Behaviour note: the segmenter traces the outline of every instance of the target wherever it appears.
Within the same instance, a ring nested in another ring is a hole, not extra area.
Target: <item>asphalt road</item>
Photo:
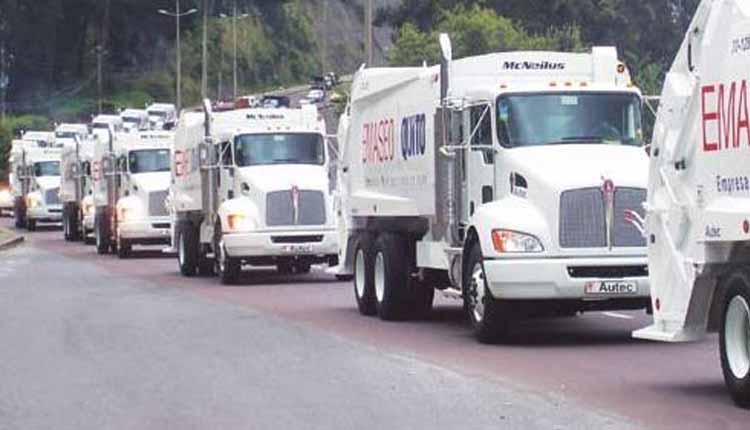
[[[238,286],[223,287],[213,278],[180,278],[174,258],[163,258],[159,252],[142,252],[128,260],[96,255],[92,247],[65,243],[59,230],[31,233],[26,244],[0,255],[0,429],[216,429],[335,429],[339,428],[468,429],[748,429],[750,412],[735,408],[726,394],[720,372],[715,336],[696,344],[669,345],[633,340],[629,332],[649,323],[643,313],[594,313],[574,318],[539,320],[525,323],[508,343],[490,346],[476,344],[456,302],[442,299],[428,321],[386,323],[357,314],[350,284],[337,282],[320,271],[304,276],[279,276],[263,269],[247,272]]]

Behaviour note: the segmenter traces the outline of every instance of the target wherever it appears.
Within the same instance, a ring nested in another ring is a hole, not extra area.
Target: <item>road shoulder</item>
[[[0,251],[6,250],[16,246],[24,242],[24,236],[17,233],[11,230],[0,227]]]

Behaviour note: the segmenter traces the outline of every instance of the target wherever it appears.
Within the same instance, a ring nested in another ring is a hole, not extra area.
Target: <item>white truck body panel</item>
[[[460,129],[447,124],[443,132],[436,130],[441,104],[440,67],[362,69],[354,75],[350,105],[341,120],[338,136],[342,160],[340,164],[341,244],[339,273],[352,274],[351,240],[359,231],[370,230],[379,222],[388,222],[386,229],[398,229],[399,219],[424,219],[430,226],[416,245],[417,268],[450,270],[461,257],[462,241],[452,237],[445,225],[452,211],[463,232],[475,231],[481,246],[489,288],[497,299],[592,299],[585,291],[589,283],[623,278],[616,273],[606,277],[608,269],[637,269],[638,274],[624,276],[638,285],[627,298],[643,299],[649,296],[645,243],[637,227],[625,219],[625,211],[616,202],[611,227],[632,238],[636,237],[637,246],[601,245],[562,247],[560,236],[562,227],[561,200],[564,193],[590,190],[596,200],[605,183],[613,184],[613,194],[634,189],[645,199],[648,159],[643,147],[592,143],[505,148],[498,143],[497,100],[501,96],[546,95],[560,97],[560,103],[578,103],[576,96],[611,94],[640,99],[640,91],[632,85],[629,72],[618,59],[615,48],[597,47],[591,53],[517,52],[484,55],[450,62],[447,106],[460,113],[461,140],[452,139],[453,148],[443,148],[437,136]],[[496,228],[532,234],[543,244],[543,253],[525,255],[500,253],[494,248],[491,235]],[[494,153],[494,162],[487,162],[479,144],[475,151],[468,147],[478,128],[470,121],[470,110],[477,107],[491,119],[491,135],[484,145]],[[601,268],[601,276],[574,277],[570,270],[578,266]],[[513,190],[509,181],[511,174],[523,175],[528,187]],[[461,162],[452,179],[443,166],[452,159]],[[457,181],[454,197],[446,193],[445,182]],[[630,207],[642,216],[641,200]],[[598,298],[618,300],[616,295],[602,295]]]
[[[701,338],[709,327],[709,312],[718,297],[715,293],[717,279],[724,267],[746,257],[735,253],[737,246],[748,243],[750,236],[747,224],[750,219],[750,178],[747,167],[750,162],[750,126],[747,73],[749,66],[750,6],[745,2],[736,0],[702,1],[665,82],[653,138],[650,170],[647,227],[653,239],[649,245],[649,259],[653,262],[650,274],[653,287],[654,325],[633,333],[636,337],[664,341],[689,341]]]

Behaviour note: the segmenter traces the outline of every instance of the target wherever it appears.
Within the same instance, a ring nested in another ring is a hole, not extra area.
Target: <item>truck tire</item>
[[[412,307],[414,318],[423,319],[429,316],[433,306],[435,291],[432,283],[428,282],[420,282],[416,279],[412,279],[411,291],[412,295]]]
[[[71,235],[69,214],[70,210],[70,206],[67,204],[63,207],[63,215],[62,219],[64,239],[67,243],[68,242],[72,241]]]
[[[373,251],[374,258],[373,269],[373,283],[375,292],[377,313],[382,320],[390,321],[403,320],[406,315],[406,311],[410,303],[408,291],[409,273],[409,262],[405,240],[392,233],[383,233],[376,239]]]
[[[110,252],[110,238],[108,222],[107,217],[102,214],[95,214],[95,224],[94,229],[96,250],[99,255],[104,255]]]
[[[309,262],[303,261],[299,261],[294,263],[294,272],[297,274],[307,274],[310,272],[311,268],[311,263]]]
[[[294,267],[291,261],[284,259],[286,260],[281,260],[277,262],[276,266],[277,268],[277,272],[282,275],[285,275],[292,274],[294,270]]]
[[[17,198],[14,207],[14,220],[16,228],[21,229],[26,227],[26,209],[24,204],[23,199]]]
[[[745,408],[750,408],[750,274],[745,271],[737,271],[729,276],[724,282],[727,289],[722,308],[720,332],[720,352],[722,369],[726,385],[734,402],[739,406]]]
[[[223,234],[219,223],[215,228],[214,249],[216,264],[216,271],[223,285],[230,285],[234,284],[238,281],[241,271],[241,260],[228,256],[224,247],[222,238]]]
[[[475,242],[469,252],[463,276],[463,290],[464,309],[467,313],[477,340],[482,343],[494,343],[506,335],[510,324],[513,320],[509,305],[505,302],[495,299],[491,294],[487,286],[480,244]]]
[[[79,209],[75,205],[70,207],[69,216],[69,226],[70,240],[74,242],[82,240],[81,232],[80,223],[80,218],[81,220]]]
[[[131,256],[132,246],[127,239],[121,238],[118,231],[117,237],[116,248],[116,252],[119,259],[125,259]]]
[[[198,236],[195,227],[189,222],[183,221],[178,223],[176,235],[177,235],[178,261],[180,272],[183,276],[190,277],[195,276],[198,262]]]
[[[33,232],[37,230],[37,225],[36,220],[32,219],[27,219],[26,222],[26,227],[28,231]]]
[[[367,316],[372,316],[377,314],[377,306],[374,286],[373,271],[374,258],[372,254],[373,248],[372,237],[368,234],[361,234],[356,242],[353,266],[354,271],[353,284],[354,292],[357,305],[360,314]]]

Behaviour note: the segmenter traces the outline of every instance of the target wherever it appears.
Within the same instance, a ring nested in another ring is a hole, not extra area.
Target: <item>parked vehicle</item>
[[[94,157],[94,149],[98,139],[93,136],[73,133],[64,137],[58,137],[57,141],[62,143],[61,166],[62,177],[61,182],[60,197],[63,207],[62,223],[65,241],[77,241],[82,240],[88,244],[92,243],[93,229],[93,222],[95,210],[93,195],[92,162]]]
[[[313,103],[320,103],[325,101],[326,94],[325,91],[318,89],[314,89],[309,91],[306,97],[307,99]]]
[[[719,331],[720,360],[724,378],[731,396],[739,406],[750,408],[750,247],[750,176],[747,169],[750,164],[747,71],[750,66],[748,35],[750,28],[750,9],[744,0],[704,1],[699,6],[665,82],[652,141],[646,224],[649,240],[649,254],[654,324],[633,334],[637,338],[671,342],[699,340],[708,331]],[[671,356],[671,360],[679,364],[679,356]]]
[[[237,281],[243,265],[276,265],[280,273],[308,273],[313,263],[336,264],[338,245],[332,206],[331,187],[328,175],[330,155],[326,147],[325,124],[313,106],[297,109],[242,109],[214,114],[206,100],[203,114],[184,113],[176,132],[173,171],[172,202],[177,220],[175,235],[180,271],[185,276],[216,271],[224,284]]]
[[[590,53],[510,52],[451,60],[450,40],[442,35],[443,63],[438,67],[360,69],[354,77],[351,101],[340,121],[340,252],[339,274],[353,274],[356,300],[360,313],[394,320],[422,315],[431,309],[435,287],[462,298],[477,338],[483,342],[495,341],[511,330],[520,318],[542,314],[572,315],[585,310],[646,309],[650,301],[645,239],[629,217],[642,215],[646,193],[647,157],[641,145],[641,93],[632,83],[627,67],[618,59],[615,47],[594,47]]]
[[[140,109],[125,109],[119,114],[123,121],[123,128],[125,132],[140,132],[150,130],[150,120],[149,115],[146,110]]]
[[[174,104],[164,103],[155,103],[150,105],[146,108],[149,118],[150,126],[152,130],[171,130],[174,126],[177,120],[178,113]]]
[[[60,181],[60,163],[61,149],[48,147],[49,142],[44,140],[12,140],[9,162],[13,173],[11,177],[11,186],[14,198],[14,212],[15,224],[17,228],[26,228],[30,231],[35,231],[39,222],[60,222],[62,218],[62,206],[59,199]]]
[[[171,222],[165,201],[167,197],[170,180],[170,171],[171,149],[174,135],[170,132],[149,131],[136,134],[122,135],[96,145],[93,165],[95,213],[94,226],[97,252],[101,254],[116,253],[121,259],[130,256],[133,245],[165,244],[169,242],[171,227]]]

